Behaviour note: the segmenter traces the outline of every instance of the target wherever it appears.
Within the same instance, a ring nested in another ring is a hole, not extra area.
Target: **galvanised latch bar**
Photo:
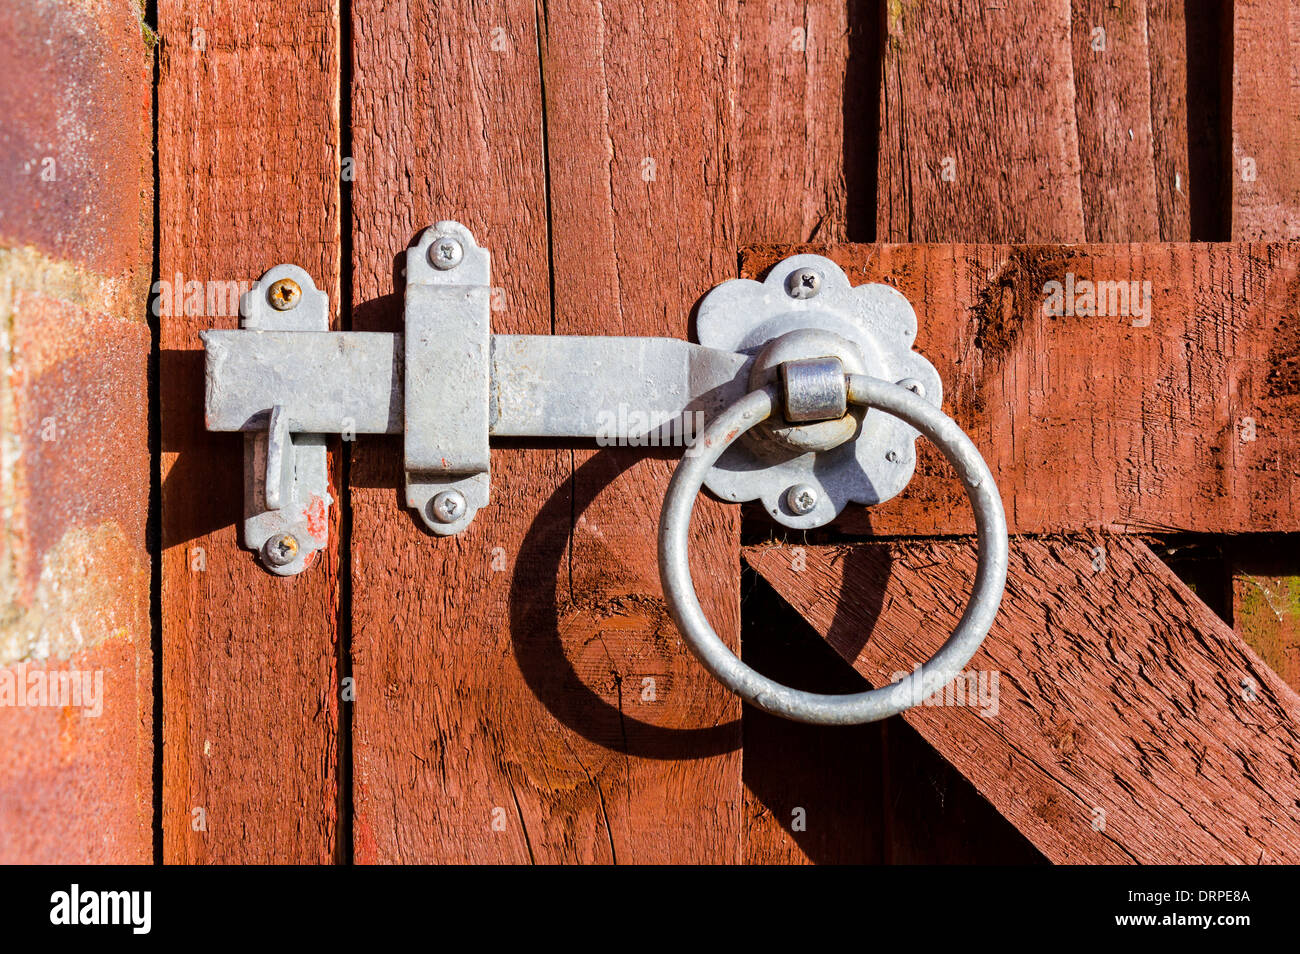
[[[722,283],[704,295],[697,312],[697,344],[674,338],[528,336],[491,334],[490,255],[459,222],[439,222],[406,252],[404,332],[396,334],[327,331],[328,301],[302,269],[284,264],[267,271],[241,300],[242,328],[203,332],[206,355],[206,422],[209,430],[245,432],[245,542],[273,573],[300,573],[327,542],[329,504],[325,435],[403,434],[406,502],[438,536],[459,533],[488,502],[491,436],[592,439],[601,444],[683,447],[685,458],[670,486],[660,527],[660,563],[669,609],[686,639],[711,672],[744,698],[778,715],[814,722],[862,722],[898,712],[951,680],[979,646],[997,610],[1006,573],[1006,527],[993,478],[970,440],[941,411],[941,380],[932,365],[914,350],[916,315],[905,297],[886,284],[851,285],[841,269],[823,256],[796,255],[778,264],[762,282],[740,279]],[[825,526],[850,503],[870,505],[895,497],[911,479],[918,433],[935,440],[965,482],[980,529],[980,560],[973,600],[953,636],[927,666],[891,687],[850,696],[821,696],[789,689],[746,668],[714,634],[694,597],[686,554],[691,508],[701,485],[730,502],[760,500],[775,521],[798,530]]]

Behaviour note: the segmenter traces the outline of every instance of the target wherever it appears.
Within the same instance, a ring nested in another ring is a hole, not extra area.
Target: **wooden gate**
[[[229,0],[212,5],[158,0],[157,274],[191,281],[251,279],[278,261],[301,264],[330,296],[335,329],[401,330],[400,254],[426,224],[461,220],[493,251],[495,332],[686,336],[698,296],[726,277],[757,275],[796,246],[832,256],[855,279],[895,283],[917,307],[921,349],[945,378],[945,409],[971,434],[999,478],[1014,539],[1004,608],[972,668],[1000,673],[999,713],[927,705],[882,724],[835,730],[796,725],[744,709],[687,654],[663,607],[653,531],[673,459],[635,450],[495,446],[492,502],[461,537],[431,538],[401,504],[401,441],[377,436],[332,446],[331,547],[299,578],[271,577],[239,546],[240,440],[203,431],[200,329],[235,326],[235,317],[175,314],[160,318],[161,560],[160,852],[166,862],[1294,861],[1300,859],[1298,569],[1291,534],[1299,530],[1297,251],[1285,244],[1177,244],[1288,240],[1300,232],[1300,6],[1293,0],[1220,4],[1210,19],[1179,2],[670,2]],[[901,499],[808,536],[778,533],[760,514],[708,500],[697,508],[693,547],[701,600],[721,635],[750,662],[801,687],[852,691],[926,658],[959,613],[974,568],[970,521],[938,456],[923,453],[917,479]],[[1064,276],[1152,283],[1151,320],[1044,315],[1043,288]]]

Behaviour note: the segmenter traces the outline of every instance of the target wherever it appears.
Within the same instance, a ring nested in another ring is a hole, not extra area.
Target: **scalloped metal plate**
[[[696,332],[700,345],[757,356],[767,343],[791,331],[813,328],[828,331],[856,345],[866,374],[894,383],[910,379],[921,384],[923,397],[938,408],[942,403],[942,383],[936,369],[913,348],[917,329],[916,313],[905,295],[885,284],[852,285],[841,268],[826,257],[805,254],[790,257],[777,264],[762,282],[740,278],[717,285],[700,301]],[[877,409],[850,409],[860,421],[856,437],[830,450],[800,453],[748,435],[726,452],[704,481],[710,491],[726,501],[760,500],[776,522],[795,529],[811,529],[829,524],[850,503],[873,505],[892,498],[904,489],[915,471],[917,430]],[[786,291],[788,276],[800,268],[812,268],[822,276],[820,291],[809,299],[794,299]],[[786,505],[785,492],[796,484],[808,484],[818,492],[817,505],[807,514],[796,514]]]

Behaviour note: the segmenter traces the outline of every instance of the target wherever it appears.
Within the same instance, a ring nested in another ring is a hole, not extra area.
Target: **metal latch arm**
[[[683,427],[698,428],[744,389],[739,383],[750,358],[672,338],[493,335],[490,341],[488,423],[490,437],[582,438],[639,446],[641,438],[655,438]],[[213,432],[266,431],[272,408],[278,408],[289,433],[345,434],[402,434],[405,424],[403,335],[392,333],[342,332],[252,332],[241,330],[211,330],[200,333],[206,349],[206,427]]]

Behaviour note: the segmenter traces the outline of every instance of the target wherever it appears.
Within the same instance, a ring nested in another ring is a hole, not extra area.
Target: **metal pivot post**
[[[447,220],[428,228],[406,254],[403,334],[327,331],[327,300],[301,268],[283,264],[266,272],[241,302],[242,329],[205,331],[207,429],[245,432],[246,513],[243,541],[273,573],[300,573],[327,541],[328,492],[324,436],[378,433],[403,435],[406,502],[438,536],[462,532],[489,501],[491,436],[595,440],[598,444],[683,447],[684,459],[670,487],[660,527],[660,566],[670,611],[693,650],[720,680],[753,703],[784,717],[820,722],[861,722],[900,711],[951,679],[978,646],[997,612],[1006,570],[1006,524],[991,474],[970,441],[942,411],[939,373],[913,348],[916,314],[902,293],[882,283],[852,287],[840,267],[818,255],[796,255],[776,265],[762,282],[739,278],[708,291],[697,309],[697,344],[674,338],[496,335],[491,332],[490,257],[464,226]],[[915,440],[922,432],[939,445],[967,485],[980,532],[980,569],[968,613],[939,654],[919,672],[888,688],[855,696],[827,697],[793,691],[754,673],[732,656],[704,619],[690,582],[686,550],[693,496],[703,486],[729,502],[759,500],[776,522],[808,530],[829,523],[850,503],[873,505],[901,493],[916,468]]]

